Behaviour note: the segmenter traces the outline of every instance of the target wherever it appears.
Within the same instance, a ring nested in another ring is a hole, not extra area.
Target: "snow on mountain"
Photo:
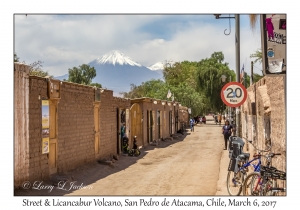
[[[157,70],[152,70],[134,61],[131,58],[116,50],[108,53],[104,55],[100,58],[93,60],[87,64],[95,68],[96,72],[96,77],[91,81],[94,83],[100,83],[102,86],[114,91],[114,95],[117,96],[121,92],[126,92],[130,91],[130,84],[140,85],[143,81],[144,82],[148,81],[152,79],[159,79],[163,80],[163,71],[159,69],[159,65],[155,65]],[[54,78],[61,80],[68,78],[68,74]]]
[[[154,64],[149,67],[146,67],[149,69],[153,71],[159,70],[163,70],[164,68],[164,63],[163,62],[159,62]]]
[[[115,64],[124,65],[128,65],[141,67],[142,65],[134,61],[129,57],[125,55],[119,51],[118,50],[114,50],[102,56],[101,58],[97,58],[95,61],[95,63],[100,64],[110,64],[117,65]]]

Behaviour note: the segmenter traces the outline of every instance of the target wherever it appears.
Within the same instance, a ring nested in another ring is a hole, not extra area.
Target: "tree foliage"
[[[214,52],[210,58],[203,59],[198,63],[197,76],[198,91],[202,91],[205,96],[207,97],[209,105],[211,110],[218,111],[223,108],[223,103],[220,96],[220,92],[225,83],[222,83],[221,77],[222,75],[226,76],[228,83],[230,75],[233,82],[235,79],[235,74],[233,70],[230,70],[227,63],[223,63],[224,59],[224,56],[222,52]]]
[[[94,67],[90,67],[90,66],[86,64],[83,64],[78,67],[73,67],[72,69],[68,69],[69,75],[68,81],[80,84],[89,85],[91,84],[92,80],[92,79],[96,77],[96,71]]]
[[[262,53],[261,49],[258,49],[254,52],[256,53],[250,54],[250,58],[254,58],[256,60],[252,61],[255,63],[259,62],[260,65],[262,62]]]
[[[208,111],[218,111],[225,108],[220,96],[220,91],[225,83],[221,83],[221,76],[224,75],[228,78],[227,83],[231,75],[232,81],[235,81],[235,72],[228,67],[228,63],[224,63],[224,54],[221,52],[214,52],[210,58],[203,59],[198,62],[183,61],[165,65],[163,72],[165,82],[160,80],[152,80],[145,82],[140,85],[131,84],[131,88],[129,92],[120,93],[126,98],[136,98],[147,97],[165,100],[167,100],[167,94],[169,89],[174,97],[174,100],[179,102],[184,106],[191,108],[193,116],[205,114]]]
[[[94,86],[98,88],[102,88],[102,85],[98,83],[91,83],[90,86]]]
[[[18,58],[16,53],[14,53],[14,62],[19,62],[19,56]]]
[[[53,75],[49,75],[48,71],[43,70],[43,64],[42,66],[43,62],[39,60],[34,62],[30,64],[29,65],[29,75],[34,76],[44,77],[48,76],[49,78],[53,78]],[[20,60],[20,58],[16,55],[18,54],[14,53],[14,62],[19,62]],[[23,62],[25,64],[26,64],[24,60]]]

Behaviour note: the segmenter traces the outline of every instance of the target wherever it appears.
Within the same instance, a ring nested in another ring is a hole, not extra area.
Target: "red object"
[[[220,95],[221,93],[221,98],[222,100],[227,106],[232,107],[238,107],[240,106],[246,101],[247,97],[247,91],[246,89],[241,83],[237,82],[229,82],[231,83],[227,83],[222,89]],[[228,91],[232,90],[232,92],[229,92],[226,96],[225,98],[224,93],[224,92],[230,90]],[[239,93],[240,97],[234,97],[237,96],[237,89],[239,89]],[[231,96],[230,93],[232,93],[232,97],[229,96]],[[234,87],[239,86],[236,88]]]

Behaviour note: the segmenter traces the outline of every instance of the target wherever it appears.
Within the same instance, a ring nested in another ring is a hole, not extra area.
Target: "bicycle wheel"
[[[246,196],[258,196],[262,195],[261,181],[261,176],[259,172],[251,172],[245,179],[242,187],[243,195]]]
[[[270,190],[272,188],[277,188],[277,181],[276,179],[268,178],[268,179],[265,184],[264,191],[263,189],[263,194],[261,195],[268,196],[276,196],[277,194],[277,193]]]
[[[229,195],[234,196],[239,196],[242,191],[242,186],[244,179],[244,173],[243,173],[240,171],[236,172],[228,171],[227,180],[227,190],[229,194]]]

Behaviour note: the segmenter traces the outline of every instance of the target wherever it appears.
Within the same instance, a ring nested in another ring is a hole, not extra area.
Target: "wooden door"
[[[94,123],[95,143],[94,141],[95,145],[95,157],[97,157],[100,151],[100,110],[99,112],[100,108],[100,103],[96,102],[94,104]]]
[[[130,133],[131,137],[131,141],[133,141],[133,137],[136,136],[137,136],[137,143],[139,146],[143,145],[142,126],[142,111],[139,104],[136,103],[132,105],[130,109],[130,113],[131,129]]]
[[[166,136],[167,128],[167,123],[165,122],[167,122],[166,118],[167,120],[166,116],[166,112],[164,109],[163,114],[164,112],[163,121],[163,129],[162,134],[163,132],[163,138],[167,137]]]
[[[125,119],[126,123],[126,128],[125,132],[128,138],[130,138],[130,134],[131,124],[130,109],[126,109]]]
[[[172,135],[172,111],[169,111],[169,134]]]
[[[162,138],[161,137],[161,119],[160,110],[157,110],[157,125],[158,139]]]
[[[153,116],[153,112],[150,110],[148,110],[147,113],[147,129],[148,139],[148,143],[152,142],[153,140],[153,127],[154,123]]]
[[[151,125],[152,127],[152,140],[155,140],[156,139],[155,130],[156,130],[155,127],[156,129],[155,122],[156,124],[155,115],[155,111],[151,111],[152,116],[152,120],[153,120]]]
[[[176,110],[175,113],[175,132],[177,132],[179,130],[178,125],[178,118],[179,118],[178,114],[178,110]]]
[[[58,148],[57,133],[58,135],[57,128],[57,112],[58,100],[49,100],[49,113],[50,117],[49,118],[50,122],[49,127],[49,157],[48,155],[49,161],[49,171],[50,175],[56,173],[57,173],[57,166],[58,152]]]

